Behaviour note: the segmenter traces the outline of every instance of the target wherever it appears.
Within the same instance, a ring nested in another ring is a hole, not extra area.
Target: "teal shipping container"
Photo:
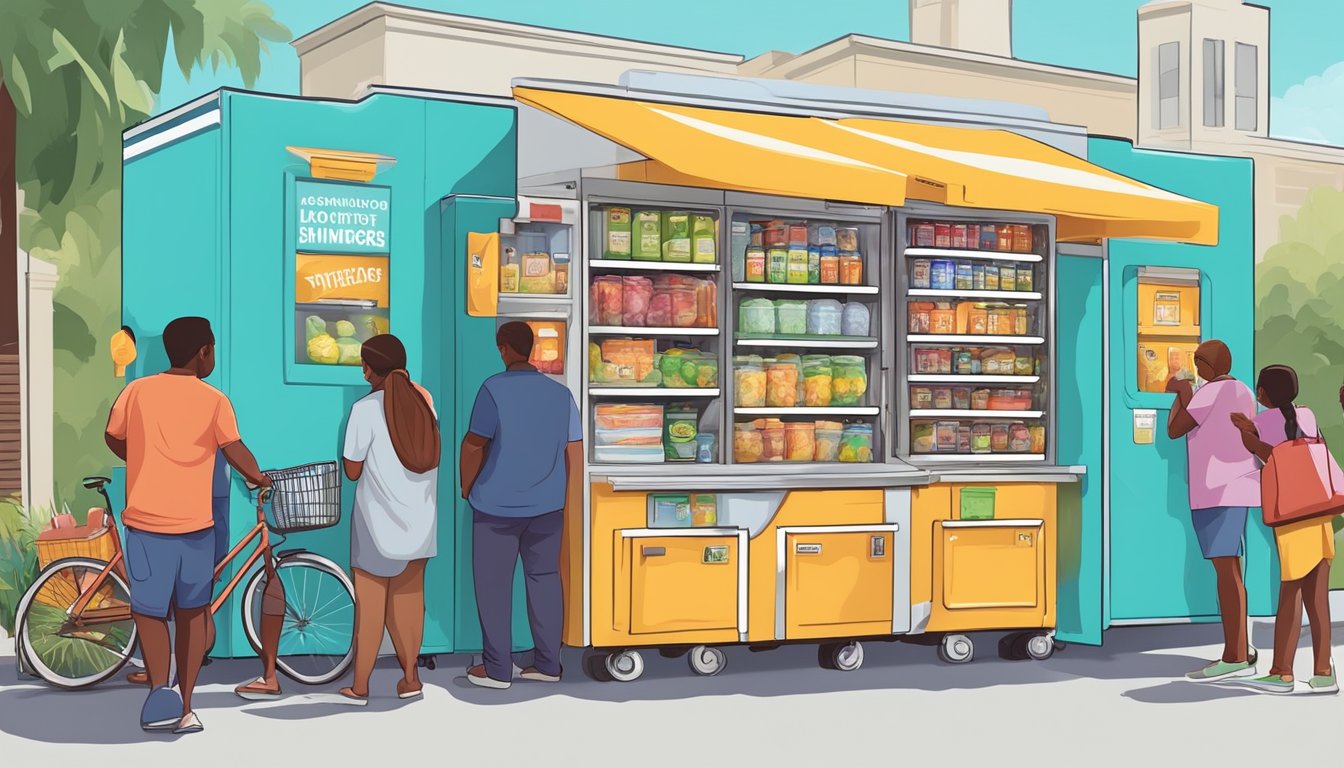
[[[124,138],[123,322],[137,334],[138,358],[127,372],[128,381],[167,369],[160,333],[172,318],[191,315],[209,318],[217,339],[217,368],[208,381],[232,400],[244,441],[266,470],[339,459],[349,408],[370,390],[358,362],[358,347],[334,339],[390,331],[406,343],[411,377],[430,391],[440,419],[443,447],[439,478],[438,556],[429,561],[424,653],[479,651],[480,641],[464,530],[471,517],[459,495],[457,446],[479,384],[502,367],[493,343],[494,320],[467,316],[463,284],[466,231],[496,231],[499,219],[513,216],[516,205],[516,109],[509,101],[450,101],[380,94],[352,103],[283,98],[223,89],[128,131]],[[289,535],[281,549],[307,548],[347,568],[353,483],[343,482],[341,523],[323,530]],[[216,495],[226,496],[232,541],[237,541],[255,523],[255,507],[241,477],[231,471]],[[223,610],[214,656],[251,656],[239,616],[240,588]],[[523,600],[518,599],[515,639],[519,648],[530,647]]]

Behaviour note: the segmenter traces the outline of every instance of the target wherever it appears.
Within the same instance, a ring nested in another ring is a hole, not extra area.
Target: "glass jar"
[[[786,436],[786,453],[785,460],[792,462],[809,462],[813,460],[816,452],[816,441],[815,424],[811,422],[788,423],[785,428]]]
[[[767,419],[762,421],[761,430],[763,442],[763,450],[762,459],[767,462],[783,462],[787,451],[787,441],[785,428],[783,423],[776,419]]]
[[[815,437],[816,445],[814,460],[818,462],[834,462],[838,460],[839,450],[843,434],[843,427],[839,422],[818,421],[816,425]]]
[[[735,423],[733,444],[734,458],[735,463],[756,463],[762,461],[764,448],[762,432],[758,428],[755,422]]]
[[[766,376],[766,407],[775,408],[791,408],[797,406],[800,371],[799,365],[791,361],[769,360],[766,364],[765,372]]]
[[[873,429],[871,424],[851,424],[844,427],[842,434],[838,458],[839,462],[850,463],[866,463],[872,461],[872,449]]]
[[[832,357],[832,368],[833,374],[832,387],[833,391],[832,404],[836,406],[858,406],[867,390],[867,367],[863,357],[848,355]]]

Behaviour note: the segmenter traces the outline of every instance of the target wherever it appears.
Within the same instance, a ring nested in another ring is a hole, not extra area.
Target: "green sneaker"
[[[1284,681],[1280,675],[1269,675],[1248,680],[1237,681],[1236,685],[1250,688],[1265,693],[1282,695],[1295,693],[1295,681]]]
[[[1332,666],[1330,675],[1326,676],[1315,675],[1310,679],[1308,692],[1312,694],[1338,694],[1339,688],[1336,679],[1334,666]]]
[[[1230,679],[1252,677],[1256,674],[1256,668],[1252,662],[1240,662],[1230,663],[1217,660],[1197,670],[1189,673],[1185,677],[1192,682],[1213,682]]]

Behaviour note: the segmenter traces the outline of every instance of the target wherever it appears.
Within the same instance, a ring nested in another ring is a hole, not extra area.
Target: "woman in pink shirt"
[[[1232,353],[1222,341],[1212,340],[1200,344],[1195,353],[1196,372],[1206,383],[1195,391],[1190,381],[1173,377],[1166,386],[1176,397],[1169,416],[1168,434],[1171,439],[1186,437],[1188,465],[1189,500],[1193,527],[1204,557],[1212,562],[1217,578],[1217,593],[1225,640],[1222,658],[1186,675],[1192,681],[1205,682],[1255,676],[1256,651],[1249,646],[1246,592],[1242,577],[1241,559],[1248,509],[1259,505],[1258,465],[1241,444],[1240,432],[1230,418],[1237,413],[1249,418],[1255,413],[1255,398],[1248,387],[1230,376]]]

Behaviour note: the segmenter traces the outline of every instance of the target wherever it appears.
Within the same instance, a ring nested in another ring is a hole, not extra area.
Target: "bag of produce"
[[[673,327],[672,315],[673,311],[671,294],[664,292],[655,292],[650,301],[646,315],[646,324],[655,327]]]
[[[786,335],[805,335],[807,331],[807,314],[808,302],[798,300],[777,300],[775,304],[777,319],[777,332]]]
[[[870,311],[866,305],[856,302],[845,303],[842,313],[841,333],[846,336],[856,336],[863,337],[869,335],[870,327]]]
[[[622,279],[622,322],[624,326],[631,326],[640,327],[646,325],[646,317],[649,305],[653,295],[653,283],[649,278],[636,276],[627,276]]]
[[[832,370],[833,374],[832,385],[832,404],[836,406],[856,406],[860,404],[867,388],[867,371],[864,359],[858,356],[846,355],[839,355],[832,358]]]
[[[839,301],[829,299],[811,301],[808,308],[807,319],[807,333],[813,335],[840,335],[842,330],[842,320],[843,308]]]
[[[760,335],[770,335],[776,333],[776,315],[774,303],[770,299],[758,298],[743,300],[740,306],[740,315],[739,319],[740,331],[744,333]]]

